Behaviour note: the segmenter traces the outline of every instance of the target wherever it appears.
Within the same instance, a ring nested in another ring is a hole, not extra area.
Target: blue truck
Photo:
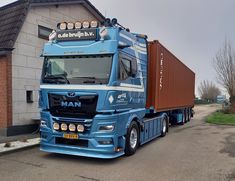
[[[72,22],[62,22],[57,25],[57,29],[52,32],[49,37],[49,41],[45,44],[42,54],[44,58],[39,95],[39,102],[41,119],[40,132],[40,147],[41,151],[56,153],[99,158],[114,158],[124,155],[133,155],[139,146],[157,137],[166,135],[170,124],[183,124],[188,121],[192,116],[194,89],[194,82],[185,82],[186,85],[192,85],[189,91],[188,95],[193,95],[191,99],[177,106],[177,100],[169,106],[165,106],[156,107],[158,97],[151,94],[158,91],[150,87],[151,82],[160,82],[159,87],[164,91],[164,87],[165,72],[163,68],[163,60],[160,60],[159,76],[156,74],[157,68],[149,73],[151,58],[150,46],[146,35],[131,33],[130,30],[123,27],[118,23],[116,19],[112,20],[108,19],[101,25],[96,21]],[[155,103],[151,104],[153,99],[157,99]],[[157,79],[149,78],[154,76]],[[150,89],[153,93],[149,93]],[[158,61],[157,57],[154,58]]]

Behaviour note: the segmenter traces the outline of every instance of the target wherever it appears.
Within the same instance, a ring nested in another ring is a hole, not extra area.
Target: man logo
[[[81,107],[81,102],[74,102],[62,101],[61,103],[61,107],[71,107],[76,108]]]
[[[76,93],[74,92],[69,92],[68,95],[70,97],[75,97],[76,95]]]

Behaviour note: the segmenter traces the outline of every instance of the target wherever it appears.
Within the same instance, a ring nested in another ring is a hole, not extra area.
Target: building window
[[[46,40],[49,40],[49,36],[53,30],[49,28],[39,25],[38,26],[38,37]]]
[[[33,103],[33,91],[26,91],[26,99],[27,103]]]

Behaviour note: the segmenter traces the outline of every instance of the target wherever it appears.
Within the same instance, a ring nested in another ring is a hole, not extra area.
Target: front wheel
[[[127,131],[126,139],[125,154],[129,156],[134,154],[136,151],[138,147],[139,143],[139,128],[136,122],[134,120],[130,125]]]

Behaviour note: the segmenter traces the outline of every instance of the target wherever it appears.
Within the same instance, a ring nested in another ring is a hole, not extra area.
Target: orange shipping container
[[[162,111],[170,110],[187,107],[194,107],[194,100],[195,78],[195,73],[186,66],[176,57],[168,50],[158,41],[152,41],[154,42],[149,42],[148,47],[148,53],[149,57],[148,66],[148,84],[147,101],[147,108],[153,107],[157,112]]]

